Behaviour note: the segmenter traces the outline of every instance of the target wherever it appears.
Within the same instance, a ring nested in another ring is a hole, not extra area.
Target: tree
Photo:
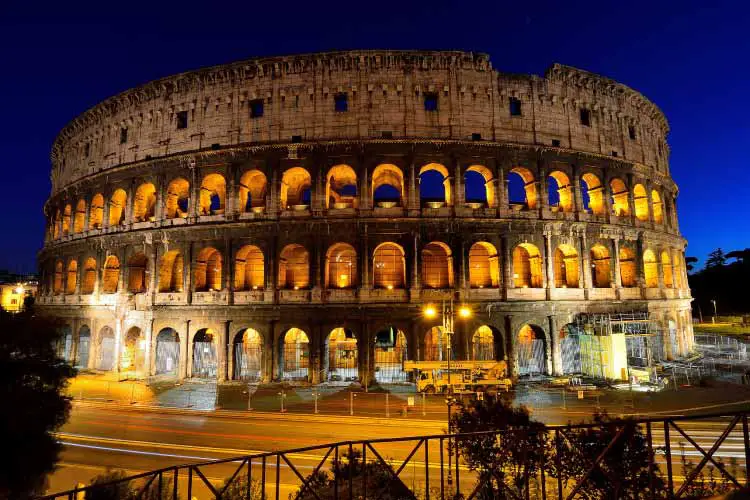
[[[690,256],[691,257],[686,257],[685,260],[686,268],[688,272],[692,272],[694,269],[696,263],[697,265],[698,259],[699,258]]]
[[[726,264],[726,256],[721,248],[718,248],[709,254],[705,265],[706,269],[721,268]]]
[[[744,264],[746,261],[750,263],[750,247],[743,250],[739,250],[731,251],[726,254],[726,259],[735,259],[736,263]]]
[[[44,486],[46,475],[53,470],[61,447],[52,435],[67,419],[71,402],[62,393],[69,379],[75,375],[75,369],[57,356],[55,346],[59,337],[59,325],[35,315],[32,307],[23,312],[14,315],[0,310],[0,402],[0,438],[6,457],[5,464],[0,470],[0,498],[25,498],[41,492]]]

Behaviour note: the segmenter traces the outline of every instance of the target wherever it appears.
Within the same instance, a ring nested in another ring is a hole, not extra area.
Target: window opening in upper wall
[[[580,110],[580,121],[583,126],[590,126],[590,111],[587,109],[583,108],[581,109]]]
[[[425,111],[432,112],[438,110],[438,97],[437,93],[429,92],[424,93],[424,107]]]
[[[89,157],[90,153],[90,143],[86,143],[84,146],[84,157],[87,158]]]
[[[636,140],[636,131],[634,126],[631,125],[628,127],[629,137],[632,140]]]
[[[250,118],[259,118],[263,116],[264,112],[264,104],[262,99],[256,99],[250,101],[249,105],[250,109]]]
[[[522,116],[522,104],[519,98],[511,97],[510,96],[509,101],[510,116]]]
[[[120,129],[120,144],[124,144],[127,142],[128,138],[128,129],[125,127]]]
[[[188,115],[187,111],[181,111],[176,114],[177,121],[177,129],[186,129],[188,125]]]
[[[344,112],[348,111],[348,97],[346,93],[337,93],[334,97],[335,112]]]

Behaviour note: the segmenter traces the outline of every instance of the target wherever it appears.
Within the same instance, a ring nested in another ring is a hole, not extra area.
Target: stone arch
[[[78,274],[78,263],[76,259],[72,259],[68,262],[67,271],[65,293],[69,295],[75,294],[76,290]]]
[[[352,246],[346,243],[334,243],[328,250],[326,254],[325,269],[325,286],[331,288],[351,288],[357,285],[358,281],[357,264],[357,252]]]
[[[125,222],[125,218],[127,202],[127,194],[124,189],[118,188],[112,194],[110,198],[109,215],[108,225],[111,227],[117,226]]]
[[[309,337],[304,331],[296,327],[292,327],[283,334],[280,344],[281,351],[279,359],[280,365],[281,380],[308,380],[309,376],[310,362]]]
[[[127,332],[123,341],[120,356],[120,368],[121,372],[128,373],[135,375],[143,375],[144,371],[146,346],[141,329],[136,326],[132,326]]]
[[[471,355],[473,360],[483,361],[504,360],[505,356],[502,336],[497,329],[489,325],[481,325],[473,332],[471,340]]]
[[[537,197],[536,181],[533,173],[527,168],[521,166],[512,168],[508,174],[508,196],[510,208],[514,210],[531,210],[537,207]]]
[[[512,257],[513,263],[513,272],[514,286],[517,288],[541,288],[543,284],[542,281],[542,259],[540,251],[535,245],[528,243],[521,243],[514,248]]]
[[[617,216],[624,217],[630,215],[630,206],[628,197],[629,193],[628,189],[624,181],[618,178],[615,178],[610,181],[611,199],[612,213]]]
[[[118,289],[120,269],[120,263],[118,258],[114,255],[110,255],[106,257],[103,272],[101,289],[102,293],[116,293]]]
[[[82,198],[77,201],[76,208],[73,223],[73,233],[82,233],[85,229],[85,221],[87,209],[85,199]]]
[[[189,213],[190,197],[190,182],[182,177],[178,177],[171,180],[167,187],[166,198],[164,202],[165,214],[165,218],[171,219],[174,218],[182,218],[187,217]]]
[[[532,376],[547,373],[547,351],[548,347],[545,333],[543,329],[536,325],[526,323],[518,331],[516,342],[516,346],[518,366],[518,372],[520,376],[528,375]]]
[[[93,196],[89,209],[89,229],[100,229],[103,227],[104,207],[105,204],[104,197],[101,193],[98,193]]]
[[[204,176],[201,183],[199,197],[199,215],[217,215],[224,214],[226,206],[226,181],[223,175],[216,173],[211,173]]]
[[[156,199],[156,188],[154,184],[149,182],[146,182],[139,185],[135,193],[133,203],[133,221],[136,222],[153,221],[155,217]]]
[[[53,238],[57,240],[60,236],[60,232],[62,220],[62,218],[60,210],[57,210],[55,214],[53,226]]]
[[[603,215],[605,212],[604,187],[601,182],[598,176],[588,171],[581,176],[581,189],[584,209],[595,215]]]
[[[619,252],[619,262],[621,283],[622,287],[629,288],[637,286],[637,278],[635,252],[632,249],[626,246],[621,246]]]
[[[349,382],[358,380],[359,376],[358,369],[358,349],[357,340],[354,334],[351,330],[340,327],[333,329],[325,339],[325,349],[326,355],[324,359],[325,366],[324,367],[327,381],[336,381]]]
[[[255,245],[245,245],[236,252],[235,259],[235,280],[234,287],[235,291],[259,290],[264,288],[265,270],[264,256],[262,251]]]
[[[421,167],[419,171],[419,185],[420,201],[423,206],[435,208],[443,204],[450,206],[452,204],[451,195],[450,176],[448,170],[444,165],[437,163],[429,163]],[[433,195],[432,190],[435,194],[442,193],[438,195]]]
[[[405,333],[391,325],[375,333],[375,338],[374,362],[375,380],[379,383],[389,383],[406,382],[408,378],[408,374],[404,369],[404,362],[407,358],[407,341]]]
[[[391,242],[384,242],[377,246],[373,252],[373,285],[375,288],[396,289],[404,289],[406,284],[405,254],[403,248],[398,244]]]
[[[104,326],[99,333],[97,341],[97,352],[96,367],[98,370],[109,371],[114,368],[115,354],[115,334],[111,327],[107,326]]]
[[[281,289],[291,289],[296,290],[309,288],[310,282],[310,269],[309,254],[307,250],[304,246],[297,244],[288,244],[281,250],[279,261],[279,266],[278,287]]]
[[[591,248],[590,253],[592,272],[592,284],[594,288],[610,288],[612,283],[611,274],[611,270],[610,253],[608,248],[601,244],[596,244]]]
[[[658,275],[658,266],[656,256],[651,249],[646,249],[643,255],[645,284],[647,288],[658,288],[659,284]]]
[[[663,203],[659,191],[653,189],[651,192],[651,204],[654,222],[660,224],[662,224],[664,220],[663,212]]]
[[[357,176],[354,170],[351,166],[344,164],[339,164],[330,168],[326,177],[326,208],[342,209],[347,208],[358,208],[357,185]]]
[[[184,263],[182,253],[178,250],[172,250],[167,252],[161,257],[159,267],[159,283],[158,288],[159,292],[181,292],[183,289],[183,279]]]
[[[253,328],[246,328],[237,332],[234,338],[233,345],[233,379],[251,382],[258,382],[262,380],[264,365],[264,340],[262,334]]]
[[[145,254],[140,252],[131,255],[127,261],[128,271],[128,292],[136,294],[146,292],[148,285],[148,279],[147,272],[148,260]]]
[[[496,199],[493,174],[490,169],[483,165],[471,165],[465,170],[464,179],[465,199],[467,203],[481,203],[485,206],[491,208],[496,207]]]
[[[244,213],[254,212],[259,213],[263,212],[265,208],[267,191],[267,180],[266,176],[261,170],[255,169],[249,169],[243,173],[240,179],[238,192],[239,210]]]
[[[423,360],[428,361],[440,361],[447,360],[450,355],[452,361],[455,359],[456,352],[455,347],[455,338],[451,338],[451,345],[449,348],[449,336],[441,326],[434,326],[425,333],[424,340]]]
[[[581,352],[579,335],[584,333],[576,323],[568,323],[561,328],[559,334],[559,338],[561,357],[561,370],[562,374],[580,374],[582,370]]]
[[[663,280],[665,288],[674,288],[673,275],[672,262],[669,254],[667,250],[663,250],[661,253],[661,261]]]
[[[280,192],[281,209],[286,210],[301,210],[309,208],[311,201],[311,191],[312,181],[310,173],[305,169],[301,167],[292,167],[285,171],[282,176]]]
[[[491,243],[481,241],[473,244],[470,249],[469,254],[469,281],[472,288],[499,288],[499,260],[497,250]]]
[[[63,236],[70,235],[72,212],[72,208],[70,204],[66,204],[63,211],[62,220],[62,232]]]
[[[174,328],[166,327],[160,330],[156,337],[155,362],[155,375],[164,375],[177,376],[179,372],[180,354],[180,340],[178,332]]]
[[[64,269],[62,260],[58,260],[55,264],[55,269],[53,283],[53,294],[59,294],[63,293],[63,281]]]
[[[579,256],[577,251],[572,245],[566,244],[561,244],[555,250],[553,259],[555,286],[557,288],[579,288]]]
[[[395,206],[403,206],[405,198],[405,193],[403,173],[400,168],[392,164],[380,164],[374,170],[372,174],[372,196],[375,207],[388,208]]]
[[[218,337],[212,328],[203,328],[196,331],[193,338],[192,377],[197,378],[215,379],[218,373],[217,364],[217,347]]]
[[[194,273],[195,287],[195,292],[216,291],[223,289],[222,274],[222,257],[220,252],[216,249],[212,247],[204,247],[198,254],[196,260]]]
[[[634,200],[635,208],[635,215],[638,220],[643,221],[648,221],[649,219],[648,196],[646,190],[642,184],[636,184],[633,189]]]
[[[555,170],[550,173],[548,177],[555,182],[548,182],[548,204],[553,211],[568,213],[573,211],[573,190],[568,175],[561,170]]]
[[[91,332],[88,325],[82,325],[79,330],[78,337],[76,359],[76,366],[83,369],[88,368],[91,348]]]
[[[674,283],[674,288],[679,289],[683,289],[683,278],[681,262],[681,258],[678,253],[674,253],[672,257],[672,264]]]
[[[453,285],[453,270],[452,255],[450,247],[446,244],[442,242],[431,242],[424,246],[421,253],[422,275],[422,283],[426,288],[439,289],[451,288]]]
[[[85,295],[92,294],[95,288],[97,272],[97,263],[95,257],[88,257],[84,262],[80,293]]]

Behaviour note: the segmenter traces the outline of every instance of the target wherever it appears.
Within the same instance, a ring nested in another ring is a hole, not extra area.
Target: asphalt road
[[[60,431],[59,438],[64,447],[59,468],[49,478],[49,492],[60,491],[74,487],[78,483],[87,484],[95,476],[111,468],[133,474],[173,465],[223,459],[266,451],[292,449],[340,441],[441,434],[445,428],[444,422],[432,420],[370,418],[366,417],[298,415],[271,413],[198,412],[190,410],[153,410],[104,404],[76,403],[68,423]],[[424,461],[430,464],[431,486],[439,485],[440,469],[439,446],[433,443],[426,454],[421,447],[401,474],[409,486],[420,488],[425,479]],[[273,496],[277,472],[281,497],[285,498],[301,484],[294,470],[282,460],[277,467],[274,459],[266,464],[267,493]],[[712,421],[692,421],[679,424],[705,450],[709,450],[726,425],[726,421],[717,419]],[[679,482],[684,473],[680,456],[684,455],[695,463],[703,456],[675,431],[671,430],[674,475]],[[717,451],[717,456],[728,464],[733,458],[743,465],[746,452],[740,424]],[[312,472],[328,450],[324,449],[291,454],[288,459],[303,477]],[[378,443],[374,448],[386,459],[392,459],[397,468],[418,442]],[[240,463],[230,463],[201,468],[208,480],[217,483],[232,475]],[[470,489],[473,479],[463,467],[460,472],[462,490]],[[655,447],[663,445],[663,426],[655,425],[653,429]],[[206,499],[207,488],[196,486],[191,495]],[[186,496],[186,474],[181,474],[178,479],[182,497]],[[562,414],[545,420],[560,423],[568,420],[569,415]],[[253,477],[261,477],[260,464],[253,463]],[[665,464],[663,455],[658,456],[659,463]],[[679,443],[684,443],[684,454],[680,450]]]

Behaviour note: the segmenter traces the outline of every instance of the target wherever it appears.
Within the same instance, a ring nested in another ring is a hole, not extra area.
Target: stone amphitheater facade
[[[669,173],[668,125],[662,112],[641,94],[608,78],[555,63],[543,76],[510,74],[495,70],[486,54],[448,51],[348,51],[256,59],[192,71],[154,81],[107,99],[76,118],[61,131],[52,148],[52,193],[44,207],[48,225],[40,262],[39,309],[66,322],[65,355],[83,366],[127,374],[269,381],[283,379],[317,383],[325,380],[400,381],[409,377],[398,369],[404,359],[439,359],[449,355],[440,317],[426,318],[422,308],[450,303],[471,309],[472,317],[456,319],[451,343],[455,359],[507,359],[514,375],[538,372],[557,375],[567,370],[560,348],[582,314],[641,312],[660,326],[659,355],[666,359],[687,355],[693,347],[689,292],[676,213],[677,188]]]

